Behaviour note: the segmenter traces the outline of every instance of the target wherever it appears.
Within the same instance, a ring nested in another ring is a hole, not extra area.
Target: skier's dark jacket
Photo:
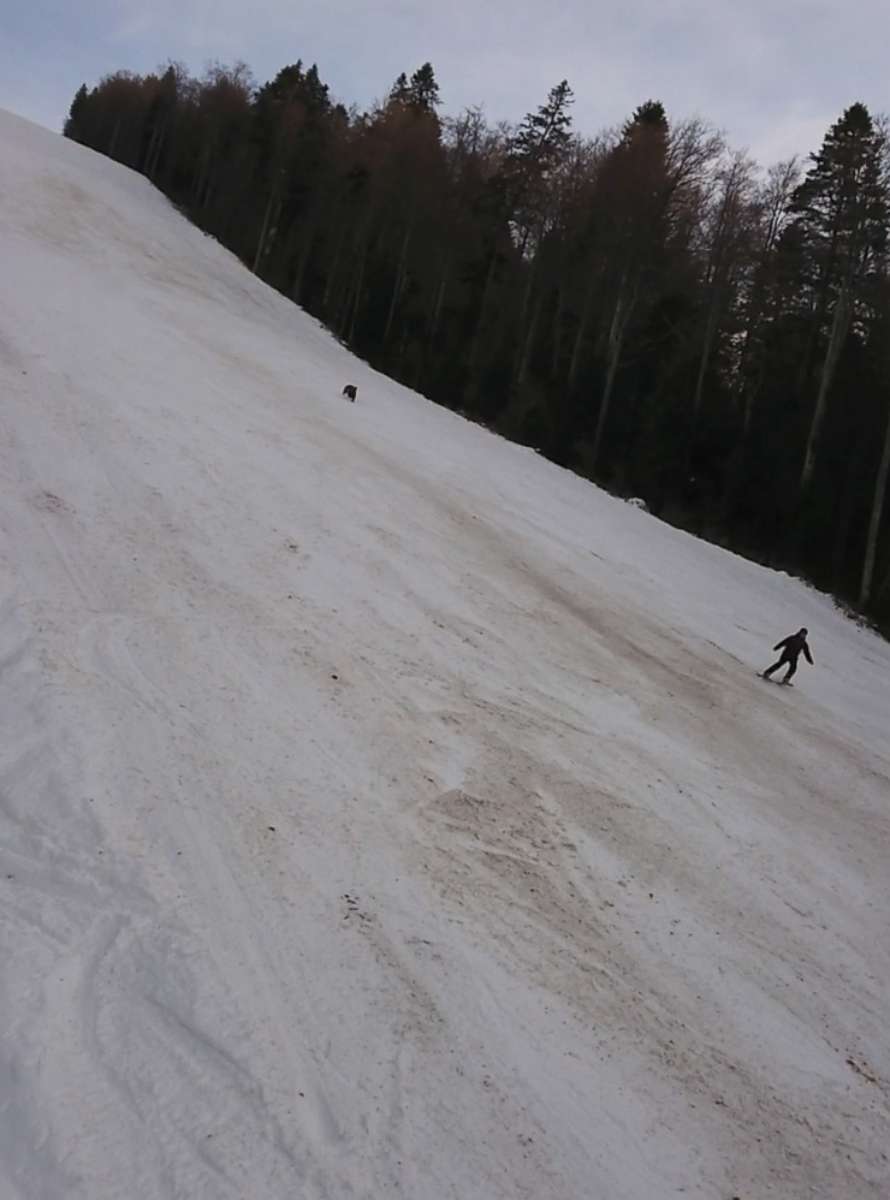
[[[813,661],[807,641],[805,633],[798,632],[785,638],[774,646],[774,650],[782,650],[782,661],[792,661],[796,663],[802,651],[808,662],[812,665]]]

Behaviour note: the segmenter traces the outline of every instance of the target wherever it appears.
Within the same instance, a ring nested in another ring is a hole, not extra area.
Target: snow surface
[[[203,1199],[628,1200],[890,1197],[889,1044],[890,647],[843,617],[824,596],[675,530],[374,373],[186,221],[141,177],[15,117],[0,115],[0,497],[0,880],[2,908],[0,1195],[5,1200]],[[777,638],[808,624],[817,666],[802,664],[794,691],[756,679]],[[355,406],[339,396],[345,382],[359,385]]]

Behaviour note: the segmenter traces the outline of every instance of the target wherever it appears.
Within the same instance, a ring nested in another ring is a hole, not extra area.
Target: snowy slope
[[[140,177],[16,118],[0,114],[0,857],[2,981],[0,992],[0,1195],[3,1199],[442,1200],[877,1197],[890,1196],[890,938],[890,647],[847,621],[816,593],[676,531],[375,374],[184,220]],[[794,691],[757,680],[773,641],[808,624],[817,667],[802,665]],[[338,396],[345,381],[359,385],[356,406]]]

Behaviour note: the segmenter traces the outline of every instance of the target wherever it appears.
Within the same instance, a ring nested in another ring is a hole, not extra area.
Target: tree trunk
[[[153,132],[147,159],[145,174],[150,180],[155,181],[157,175],[161,154],[166,137],[166,124],[157,127]]]
[[[800,483],[800,493],[805,492],[811,483],[816,463],[818,442],[827,407],[828,396],[849,322],[849,293],[845,284],[838,297],[834,312],[828,346],[820,377],[819,391],[809,431]]]
[[[747,316],[736,368],[736,375],[732,390],[735,407],[743,413],[743,437],[747,436],[750,422],[750,389],[747,384],[747,376],[754,334],[760,314],[752,298]]]
[[[217,190],[217,171],[214,169],[209,172],[208,177],[206,181],[202,203],[202,207],[205,212],[212,211],[213,203],[215,199]]]
[[[704,385],[710,361],[718,324],[719,292],[715,289],[709,308],[693,397],[692,418],[684,458],[684,475],[688,477],[690,473],[697,442],[697,435],[704,391]]]
[[[403,287],[406,274],[407,253],[412,233],[413,225],[408,225],[402,243],[396,277],[383,337],[383,346],[387,344]]]
[[[550,375],[553,380],[557,380],[559,373],[559,366],[562,356],[564,305],[565,299],[563,286],[560,284],[557,289],[557,295],[556,306],[553,321],[553,342],[550,371]]]
[[[883,579],[883,581],[877,593],[877,597],[879,601],[890,591],[890,566],[888,569]]]
[[[121,120],[119,116],[115,121],[107,153],[108,157],[113,159],[114,157],[116,146],[120,131],[121,124]]]
[[[313,221],[305,235],[301,249],[294,281],[291,292],[292,298],[296,304],[300,304],[302,296],[306,270],[315,241],[316,223]]]
[[[203,207],[202,200],[205,182],[208,174],[210,157],[209,146],[205,144],[200,155],[192,186],[192,205],[199,210]]]
[[[756,376],[754,381],[745,391],[743,399],[743,440],[747,440],[750,430],[756,400],[764,383],[765,365],[762,354],[761,359],[757,366]]]
[[[856,485],[856,470],[848,466],[842,481],[842,489],[838,497],[837,514],[835,523],[831,561],[831,588],[834,593],[841,593],[844,589],[844,570],[850,530],[855,509],[857,492]],[[859,462],[860,448],[856,446],[850,460],[853,465]]]
[[[360,305],[367,248],[362,252],[358,267],[354,293],[346,336],[347,345],[352,345],[354,341],[356,321]]]
[[[586,294],[573,345],[567,380],[567,389],[569,393],[574,391],[580,369],[583,352],[583,348],[589,326],[594,288],[594,278],[592,273]]]
[[[445,264],[437,292],[431,323],[429,345],[432,350],[437,335],[449,279],[451,266],[451,260],[450,255]]]
[[[471,371],[475,368],[482,337],[482,331],[488,306],[489,294],[493,285],[496,262],[496,252],[493,248],[491,254],[482,295],[480,309],[468,362]]]
[[[261,231],[258,242],[252,267],[253,274],[257,274],[259,265],[264,253],[266,239],[271,219],[272,210],[276,200],[276,194],[274,190],[270,193],[265,211]]]
[[[339,236],[336,245],[330,270],[326,277],[322,300],[322,311],[328,316],[338,273],[343,244],[345,239],[345,230],[343,224],[341,223]]]
[[[759,325],[764,316],[765,294],[766,290],[763,276],[778,239],[781,218],[789,195],[787,186],[783,186],[781,191],[776,193],[755,274],[754,289],[750,298],[743,340],[738,363],[738,385],[735,391],[743,416],[743,440],[748,438],[755,400],[763,381],[764,371],[764,357],[762,345],[755,365],[756,385],[752,388],[746,379],[754,342]],[[791,178],[786,171],[785,180]]]
[[[705,380],[710,361],[718,324],[719,293],[715,292],[709,310],[694,392],[693,401],[693,432],[697,425],[702,405]]]
[[[877,544],[882,518],[888,480],[890,473],[890,408],[888,408],[887,422],[882,456],[876,479],[871,515],[866,545],[860,589],[859,602],[860,608],[865,609],[869,603],[873,579]]]
[[[523,382],[527,369],[530,350],[530,342],[535,337],[540,306],[540,299],[532,305],[532,299],[537,273],[537,254],[528,268],[526,283],[524,288],[517,329],[525,332],[516,363],[514,379],[518,386]],[[527,322],[530,304],[532,308],[531,316]]]
[[[833,227],[830,242],[825,261],[819,273],[815,303],[812,307],[813,317],[798,374],[798,393],[804,396],[811,371],[812,360],[828,304],[828,290],[836,260],[837,253],[838,229]]]
[[[517,376],[517,385],[522,386],[526,378],[532,352],[537,335],[542,307],[542,300],[540,295],[535,303],[522,348]]]
[[[526,285],[523,292],[523,296],[519,318],[519,329],[524,325],[535,283],[537,277],[538,257],[535,255],[528,270]]]
[[[143,153],[140,164],[140,169],[141,173],[150,178],[151,161],[153,156],[158,133],[157,126],[152,131],[148,144]]]
[[[634,294],[627,295],[627,277],[625,276],[621,284],[614,311],[608,337],[609,354],[606,379],[601,401],[591,458],[592,469],[596,467],[600,453],[603,436],[623,347],[627,327],[635,300]]]

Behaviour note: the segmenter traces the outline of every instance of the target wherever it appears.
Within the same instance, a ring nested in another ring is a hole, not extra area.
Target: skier
[[[796,671],[799,657],[802,651],[808,662],[813,666],[813,660],[807,641],[808,632],[807,628],[801,628],[798,632],[787,637],[775,645],[774,650],[782,650],[781,658],[762,673],[764,678],[768,678],[783,665],[787,665],[787,672],[780,682],[787,685]]]

